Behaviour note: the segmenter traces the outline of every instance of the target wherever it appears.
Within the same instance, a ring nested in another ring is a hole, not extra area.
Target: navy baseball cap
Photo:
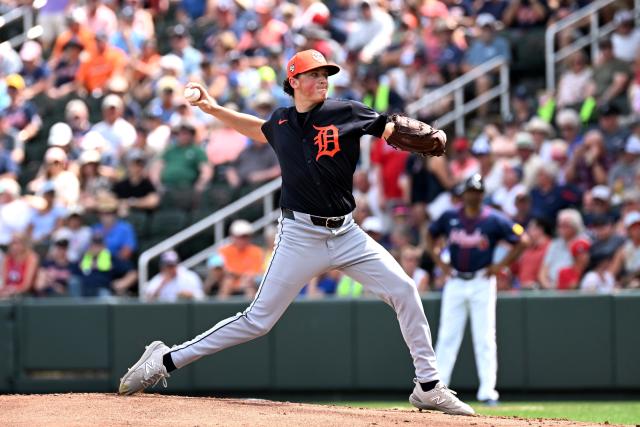
[[[485,188],[484,187],[484,183],[481,175],[476,173],[469,177],[464,183],[464,192],[471,190],[476,191],[484,192]]]

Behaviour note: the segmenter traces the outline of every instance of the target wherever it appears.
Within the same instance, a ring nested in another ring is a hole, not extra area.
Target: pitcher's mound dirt
[[[369,409],[279,402],[251,399],[226,399],[156,395],[152,394],[123,397],[113,394],[97,394],[4,395],[0,395],[0,425],[5,426],[165,426],[278,426],[326,427],[331,426],[431,426],[437,427],[452,426],[528,426],[585,426],[589,424],[566,421],[483,416],[471,417],[449,416],[441,413],[402,409],[393,410]]]

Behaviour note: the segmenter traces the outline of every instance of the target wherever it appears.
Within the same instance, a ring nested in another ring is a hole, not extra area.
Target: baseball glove
[[[389,121],[394,123],[394,130],[391,135],[387,138],[387,143],[397,149],[417,153],[423,156],[441,156],[445,153],[446,139],[446,134],[441,130],[435,129],[423,122],[397,114],[394,114],[389,117]]]

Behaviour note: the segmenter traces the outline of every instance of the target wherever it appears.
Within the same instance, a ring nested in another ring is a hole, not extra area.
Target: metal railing
[[[499,97],[501,113],[505,118],[509,113],[509,65],[506,59],[502,57],[497,57],[476,67],[454,80],[428,93],[418,100],[406,106],[406,113],[414,117],[422,109],[452,95],[454,103],[453,110],[438,118],[434,122],[439,127],[444,127],[455,121],[455,133],[462,136],[465,132],[465,116],[491,100]],[[464,100],[464,91],[466,85],[491,72],[499,69],[499,79],[496,86],[468,101]]]
[[[550,25],[545,32],[546,85],[548,90],[556,90],[556,67],[558,63],[571,55],[587,46],[590,47],[592,62],[596,60],[598,53],[598,40],[603,37],[608,35],[613,32],[616,28],[615,22],[610,22],[604,25],[600,26],[600,18],[598,13],[601,9],[619,1],[619,0],[596,0],[596,1],[573,13],[561,20]],[[589,21],[589,29],[587,34],[579,38],[556,52],[555,47],[555,39],[557,34],[569,28],[583,23],[587,18]],[[640,0],[634,0],[634,7],[635,11],[640,10]],[[636,23],[640,22],[636,13]]]
[[[252,224],[255,230],[259,230],[269,224],[279,216],[279,209],[274,208],[273,193],[281,187],[282,178],[278,178],[257,189],[251,193],[239,199],[163,241],[144,251],[140,256],[138,260],[139,288],[141,297],[149,279],[149,264],[151,260],[166,251],[172,249],[177,245],[206,230],[213,227],[214,237],[214,245],[196,254],[180,264],[187,267],[191,267],[207,259],[208,255],[214,251],[216,247],[224,242],[224,222],[229,216],[233,215],[254,203],[262,199],[264,215]]]
[[[35,12],[38,8],[42,7],[45,3],[41,1],[36,1],[30,6],[25,5],[12,9],[0,17],[0,29],[16,21],[22,20],[22,32],[14,36],[7,40],[4,40],[3,43],[7,42],[15,49],[29,39],[35,39],[41,36],[43,32],[43,28],[39,25],[34,25],[34,18]]]

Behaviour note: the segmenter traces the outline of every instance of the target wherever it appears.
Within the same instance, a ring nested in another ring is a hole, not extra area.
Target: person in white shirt
[[[144,292],[145,300],[150,301],[173,302],[183,299],[201,300],[205,298],[201,279],[196,273],[186,268],[179,265],[179,257],[175,251],[169,250],[161,255],[160,261],[161,265],[161,272],[154,276],[150,281]]]
[[[31,220],[32,207],[20,196],[20,187],[18,183],[11,179],[6,178],[0,180],[0,245],[8,246],[11,241],[14,234],[25,232]]]
[[[609,268],[612,261],[608,258],[603,258],[598,261],[594,269],[590,271],[585,275],[580,284],[580,289],[587,292],[610,293],[615,289],[615,279]]]
[[[103,158],[103,163],[108,163],[109,166],[118,166],[124,152],[131,148],[136,141],[137,134],[134,126],[123,118],[124,108],[123,100],[118,95],[112,94],[105,97],[102,103],[102,107],[103,121],[95,124],[91,130],[100,134],[109,144],[104,153],[109,156],[108,161]]]
[[[620,10],[615,14],[614,21],[618,26],[615,32],[611,37],[611,41],[613,48],[613,53],[616,58],[630,63],[636,59],[636,57],[640,51],[640,29],[634,27],[634,17],[632,12],[628,10]]]

